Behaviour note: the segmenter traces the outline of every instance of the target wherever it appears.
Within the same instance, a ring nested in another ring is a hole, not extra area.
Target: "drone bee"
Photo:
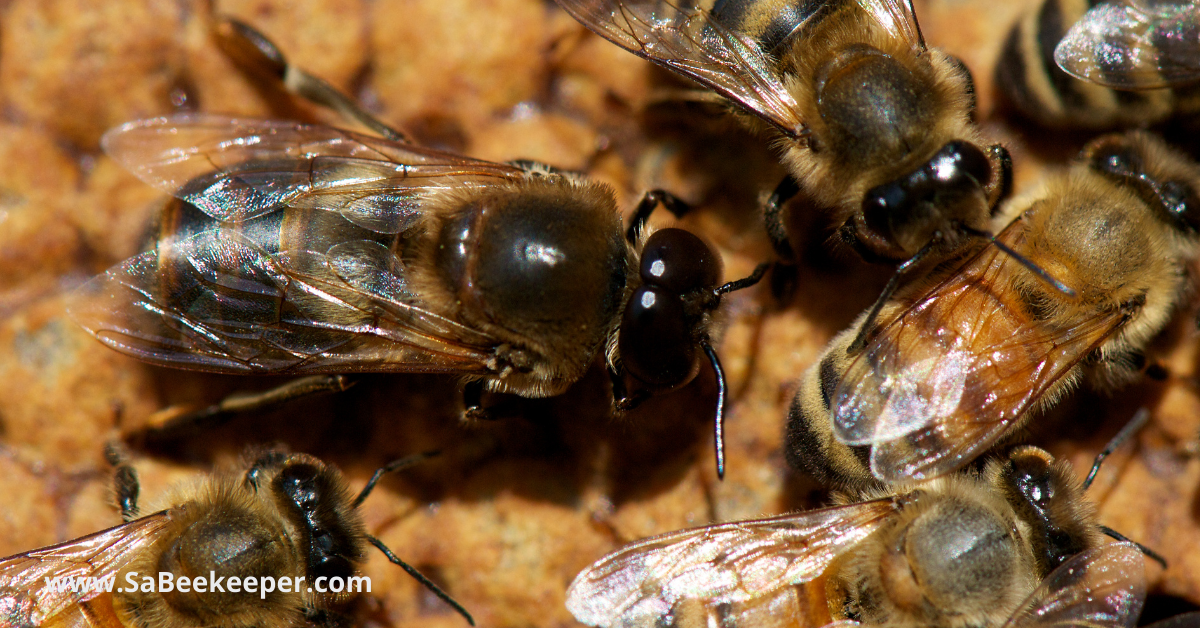
[[[768,227],[777,249],[784,258],[793,256],[779,214],[782,203],[799,193],[830,213],[842,239],[870,261],[914,260],[929,250],[987,230],[992,210],[1011,188],[1011,161],[1002,145],[983,146],[983,139],[971,120],[974,107],[972,78],[963,63],[940,51],[927,48],[909,0],[823,0],[790,4],[757,0],[671,3],[664,0],[556,0],[566,11],[596,33],[642,57],[696,81],[757,118],[773,131],[790,173],[767,202]]]
[[[379,470],[355,498],[338,470],[311,456],[271,451],[258,456],[241,475],[218,475],[184,493],[164,510],[137,518],[137,476],[130,466],[118,466],[115,478],[118,497],[126,523],[76,540],[0,559],[0,627],[13,628],[64,626],[98,626],[135,628],[244,627],[280,628],[299,625],[335,626],[338,610],[354,597],[349,583],[366,559],[366,544],[375,545],[394,563],[402,567],[474,625],[472,617],[446,593],[392,553],[382,542],[366,533],[357,508],[383,474],[409,466],[422,456],[399,460]]]
[[[1111,0],[1098,4],[1081,0],[1044,0],[1036,9],[1023,16],[1010,32],[997,68],[996,81],[1000,93],[1020,114],[1046,126],[1092,128],[1124,127],[1155,123],[1171,117],[1200,111],[1200,45],[1195,34],[1200,27],[1200,7],[1193,2],[1146,2],[1142,0]]]
[[[683,229],[665,228],[646,235],[642,226],[660,200],[678,213],[683,204],[660,191],[647,194],[624,235],[612,189],[538,164],[499,164],[421,147],[403,140],[373,137],[324,126],[200,115],[180,115],[125,124],[105,134],[102,144],[107,153],[145,181],[176,197],[165,207],[156,246],[95,278],[72,313],[77,320],[107,346],[154,364],[225,373],[270,374],[377,372],[453,373],[465,376],[467,416],[487,416],[480,400],[483,390],[536,398],[557,395],[583,376],[600,352],[606,353],[617,409],[629,409],[650,394],[678,389],[696,377],[703,352],[717,373],[717,472],[724,472],[720,434],[726,382],[707,330],[724,294],[757,283],[766,266],[743,280],[721,284],[722,260],[702,239]],[[292,73],[272,44],[246,25],[230,22],[252,46]]]
[[[765,519],[732,522],[674,532],[636,542],[596,562],[577,577],[568,591],[567,608],[584,624],[603,627],[662,626],[801,626],[815,628],[849,620],[854,625],[878,626],[985,627],[1043,625],[1051,611],[1064,626],[1087,617],[1089,626],[1128,626],[1138,615],[1146,588],[1143,560],[1137,545],[1126,542],[1103,544],[1102,534],[1117,534],[1096,524],[1093,507],[1082,499],[1082,489],[1067,464],[1034,447],[1020,447],[1004,458],[990,461],[981,473],[950,476],[857,503]]]
[[[1054,403],[1087,375],[1098,386],[1112,388],[1128,382],[1148,367],[1142,351],[1167,322],[1184,289],[1186,262],[1196,256],[1200,223],[1200,167],[1149,134],[1136,132],[1099,138],[1087,146],[1073,168],[1022,203],[1010,203],[1007,214],[1021,213],[994,241],[964,260],[946,263],[935,277],[905,287],[879,311],[878,319],[864,315],[856,325],[833,340],[820,360],[807,371],[789,412],[787,453],[790,464],[834,484],[853,486],[926,479],[960,468],[1022,424],[1031,413]],[[1000,250],[1002,246],[1013,248],[1075,289],[1071,298]]]

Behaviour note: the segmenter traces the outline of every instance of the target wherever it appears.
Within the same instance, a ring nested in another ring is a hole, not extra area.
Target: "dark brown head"
[[[1068,462],[1054,459],[1048,452],[1034,446],[1022,446],[1012,450],[1006,459],[990,468],[989,478],[1018,515],[1031,529],[1029,540],[1038,569],[1038,578],[1044,577],[1072,556],[1095,546],[1100,538],[1092,506],[1082,498],[1082,491]]]

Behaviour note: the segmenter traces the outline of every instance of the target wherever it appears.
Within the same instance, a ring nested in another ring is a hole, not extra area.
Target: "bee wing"
[[[391,234],[416,202],[417,190],[444,185],[492,185],[523,176],[520,169],[319,125],[195,114],[186,114],[131,122],[108,131],[101,141],[106,153],[147,183],[192,204],[210,216],[222,222],[251,220],[282,208],[308,202],[341,213],[357,225]]]
[[[1080,553],[1065,562],[1049,574],[1028,598],[1019,611],[1005,624],[1006,628],[1131,628],[1136,625],[1146,593],[1146,584],[1143,554],[1131,543],[1122,542],[1108,544]]]
[[[859,5],[877,20],[892,35],[908,43],[914,50],[924,51],[926,46],[912,5],[911,0],[858,0]]]
[[[896,499],[888,498],[851,505],[765,519],[726,523],[674,532],[639,541],[607,556],[579,574],[567,591],[567,607],[579,622],[594,626],[646,626],[670,624],[682,605],[699,604],[705,613],[716,613],[721,605],[740,604],[747,612],[762,605],[745,603],[777,594],[781,589],[819,577],[834,558],[877,530],[896,509]]]
[[[113,578],[109,583],[114,583],[117,572],[127,565],[140,549],[145,547],[171,524],[171,511],[161,511],[116,527],[63,543],[0,559],[0,628],[22,628],[47,624],[76,605],[102,594],[103,585],[97,586],[98,581]],[[69,578],[82,579],[90,585],[76,588],[51,585],[56,580],[63,584]]]
[[[960,468],[993,444],[1020,417],[1036,403],[1049,388],[1128,319],[1122,311],[1114,311],[1067,329],[1048,331],[1028,324],[1014,296],[992,288],[1006,284],[1011,273],[1028,272],[995,246],[988,246],[931,290],[902,309],[898,316],[881,329],[843,375],[831,401],[834,436],[848,445],[871,445],[871,472],[882,481],[895,482],[926,479]],[[1016,222],[999,236],[1012,246],[1021,233]]]
[[[403,264],[392,251],[372,240],[344,240],[325,251],[297,250],[270,252],[235,229],[206,231],[188,238],[161,240],[156,248],[119,264],[82,287],[69,313],[105,345],[153,364],[227,373],[302,373],[367,371],[484,373],[495,341],[484,333],[429,311],[409,288]],[[186,309],[180,303],[179,294],[187,294]]]
[[[281,225],[263,226],[285,209],[312,210],[314,223],[325,212],[337,213],[362,229],[398,238],[425,213],[424,195],[441,190],[503,184],[524,175],[515,167],[472,160],[320,126],[203,116],[179,116],[131,123],[106,134],[105,148],[143,178],[218,221],[213,225],[160,239],[155,249],[121,263],[87,284],[70,310],[77,321],[107,345],[151,363],[227,373],[273,373],[379,371],[487,373],[495,342],[490,336],[428,310],[409,285],[410,273],[396,253],[379,242],[340,228],[323,241],[323,250],[309,250],[291,240],[283,247]],[[275,229],[275,235],[262,236],[262,229]]]
[[[1071,27],[1055,49],[1054,59],[1064,71],[1080,79],[1118,89],[1136,90],[1177,86],[1200,80],[1200,5],[1192,1],[1168,1],[1111,0],[1089,9],[1080,20]]]
[[[707,11],[696,7],[678,6],[664,0],[555,0],[563,9],[594,32],[637,55],[692,79],[724,96],[748,111],[762,118],[790,137],[798,137],[804,127],[796,100],[785,87],[767,55],[751,37],[724,26]]]

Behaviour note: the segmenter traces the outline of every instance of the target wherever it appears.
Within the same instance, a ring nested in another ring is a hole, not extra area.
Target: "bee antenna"
[[[943,242],[943,237],[939,232],[925,245],[912,256],[899,265],[874,303],[853,341],[847,348],[847,354],[855,354],[864,347],[874,323],[886,302],[894,295],[904,277],[921,263],[921,262],[932,250]]]
[[[1134,434],[1141,429],[1150,418],[1149,410],[1144,407],[1139,409],[1125,426],[1108,442],[1102,451],[1098,453],[1090,470],[1082,485],[1082,490],[1086,490],[1092,483],[1097,475],[1102,462]]]
[[[437,450],[415,454],[395,460],[376,470],[361,491],[353,503],[353,507],[357,508],[373,490],[375,486],[384,474],[402,470],[413,466],[431,458],[438,456],[441,452]]]
[[[366,539],[384,554],[390,562],[399,566],[415,579],[464,617],[471,626],[475,626],[475,621],[467,610],[447,593],[415,568],[399,558],[376,537],[367,534]]]
[[[1044,282],[1056,290],[1071,298],[1076,298],[1077,294],[1074,290],[1052,276],[1045,270],[1032,261],[997,239],[995,235],[989,232],[975,229],[963,225],[962,230],[967,234],[986,239],[1023,266]]]
[[[1086,491],[1097,475],[1103,461],[1135,433],[1141,429],[1150,418],[1150,414],[1147,408],[1141,407],[1130,420],[1108,443],[1102,451],[1097,454],[1091,469],[1081,486],[1081,490]]]
[[[1116,540],[1133,544],[1147,557],[1158,563],[1165,569],[1169,566],[1166,559],[1155,551],[1147,547],[1136,541],[1134,541],[1113,529],[1102,525],[1099,528],[1102,533]]]
[[[725,469],[724,438],[724,410],[727,393],[727,385],[725,375],[717,354],[707,339],[701,339],[699,343],[709,359],[715,373],[717,384],[717,398],[714,425],[714,438],[717,476],[719,480],[723,480]]]
[[[741,279],[729,282],[713,290],[713,295],[719,297],[728,293],[750,287],[758,283],[763,277],[770,266],[769,262],[758,265],[750,275]]]

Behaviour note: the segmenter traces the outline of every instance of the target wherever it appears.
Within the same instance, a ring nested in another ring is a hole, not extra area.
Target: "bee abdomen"
[[[1095,2],[1088,0],[1044,0],[1037,9],[1022,16],[1009,33],[996,69],[996,85],[1001,98],[1021,115],[1045,126],[1099,129],[1157,122],[1171,115],[1177,104],[1174,92],[1168,88],[1135,92],[1115,90],[1075,78],[1063,71],[1054,60],[1054,49],[1067,31]]]

